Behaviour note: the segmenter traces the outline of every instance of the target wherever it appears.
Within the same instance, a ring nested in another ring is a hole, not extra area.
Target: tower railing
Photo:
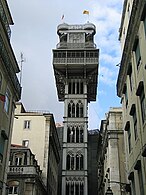
[[[56,47],[58,48],[56,49],[60,48],[62,49],[77,48],[96,48],[96,44],[92,42],[82,43],[73,43],[61,42],[59,43],[58,43]]]
[[[56,63],[63,64],[67,64],[65,63],[69,64],[73,64],[76,63],[80,64],[87,63],[89,64],[98,63],[98,58],[54,58],[53,61],[54,65],[55,63],[58,64]]]

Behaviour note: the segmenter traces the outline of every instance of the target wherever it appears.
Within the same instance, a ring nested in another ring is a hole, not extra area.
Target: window
[[[69,82],[68,85],[68,93],[71,94],[83,94],[83,82],[80,80],[73,80]]]
[[[25,120],[24,123],[24,129],[30,129],[30,120]]]
[[[7,114],[9,112],[10,102],[10,92],[7,88],[5,96],[5,101],[4,108]]]
[[[133,88],[133,84],[132,71],[132,67],[131,62],[128,69],[127,75],[129,75],[129,80],[130,86],[131,92]]]
[[[140,81],[139,86],[138,84],[138,88],[136,93],[137,97],[138,95],[140,100],[141,110],[142,122],[144,123],[146,116],[146,104],[145,100],[146,102],[145,98],[144,87],[143,81]]]
[[[84,116],[83,109],[83,103],[79,100],[77,104],[73,103],[73,101],[71,101],[68,105],[68,117],[83,117]]]
[[[70,182],[69,180],[67,181],[66,182],[66,195],[83,195],[84,193],[83,194],[84,189],[84,185],[82,179],[80,178],[70,178]]]
[[[133,49],[135,53],[135,56],[137,68],[137,70],[140,64],[141,59],[140,48],[139,43],[139,39],[136,39],[135,43],[134,44],[134,48]]]
[[[22,157],[15,157],[15,165],[22,165]]]
[[[135,104],[133,104],[130,111],[130,115],[133,116],[134,132],[135,140],[136,140],[138,136],[137,127],[137,120],[136,109]]]
[[[83,155],[81,154],[77,154],[76,157],[76,170],[83,170]]]
[[[127,121],[127,122],[124,129],[125,129],[126,132],[127,130],[128,138],[128,144],[129,154],[131,151],[131,132],[130,125],[130,121]]]
[[[128,96],[127,89],[127,85],[125,83],[123,90],[123,94],[125,94],[125,105],[127,109],[128,103]]]
[[[10,181],[8,184],[8,195],[12,195],[10,194],[16,195],[17,194],[18,195],[19,191],[19,182],[17,181]]]
[[[83,170],[83,155],[79,153],[75,154],[77,155],[72,154],[68,154],[66,160],[66,166],[67,170]]]
[[[78,126],[74,126],[72,127],[68,127],[67,130],[67,142],[70,143],[83,143],[83,131],[82,127]]]
[[[22,146],[27,147],[29,146],[29,140],[23,140],[22,142]]]
[[[9,194],[18,194],[18,186],[12,186],[10,187],[9,188]]]

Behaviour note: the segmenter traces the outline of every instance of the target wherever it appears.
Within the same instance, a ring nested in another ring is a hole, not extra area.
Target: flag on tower
[[[63,20],[64,18],[64,14],[63,14],[61,19]]]
[[[84,14],[85,14],[89,15],[89,11],[88,10],[84,10],[83,13]]]

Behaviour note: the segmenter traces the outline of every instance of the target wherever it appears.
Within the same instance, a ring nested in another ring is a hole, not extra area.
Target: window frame
[[[144,90],[144,85],[143,81],[140,81],[136,92],[136,95],[139,96],[140,105],[141,109],[142,123],[144,124],[146,117],[146,100]]]
[[[138,137],[138,131],[137,118],[136,109],[136,105],[134,104],[132,104],[131,109],[129,114],[133,117],[133,125],[134,131],[134,135],[135,141]]]
[[[7,114],[9,114],[10,107],[10,103],[11,97],[10,90],[8,88],[6,89],[5,98],[4,109]]]
[[[23,129],[30,129],[30,126],[31,120],[24,120],[24,124]]]
[[[29,140],[27,139],[23,140],[22,141],[22,146],[27,147],[29,147]]]
[[[141,57],[140,46],[139,38],[136,38],[133,48],[134,54],[135,54],[135,58],[137,69],[138,69],[141,61]]]

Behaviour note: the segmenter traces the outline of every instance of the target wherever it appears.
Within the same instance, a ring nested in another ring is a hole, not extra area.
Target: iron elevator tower
[[[96,32],[96,29],[94,24],[88,22],[88,23],[81,25],[69,25],[65,23],[58,25],[57,29],[57,33],[59,37],[59,42],[56,47],[56,49],[53,49],[53,65],[59,101],[64,101],[64,123],[63,140],[62,183],[62,195],[88,195],[88,169],[87,165],[88,129],[88,102],[96,100],[98,71],[99,51],[96,47],[94,40],[94,36]]]

